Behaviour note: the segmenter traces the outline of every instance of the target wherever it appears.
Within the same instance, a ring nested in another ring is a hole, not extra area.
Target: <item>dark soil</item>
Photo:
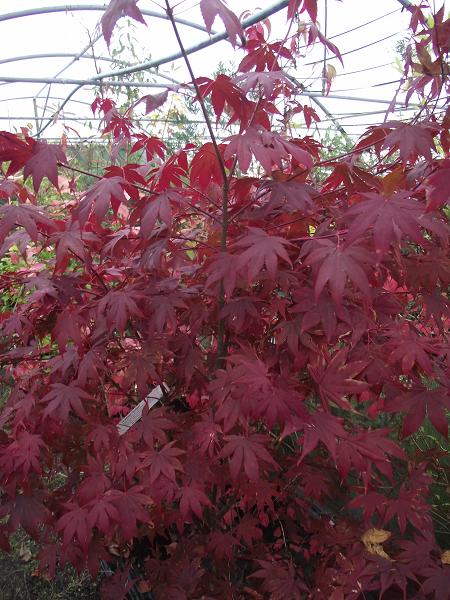
[[[37,563],[32,559],[25,561],[15,554],[10,555],[0,552],[0,600],[99,600],[99,584],[91,581],[88,574],[79,576],[72,569],[66,569],[56,575],[55,580],[50,582],[34,574]]]

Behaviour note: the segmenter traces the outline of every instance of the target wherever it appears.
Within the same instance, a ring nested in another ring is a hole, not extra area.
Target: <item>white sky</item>
[[[378,84],[399,79],[400,75],[394,65],[375,68],[386,63],[393,63],[396,55],[395,46],[397,41],[405,37],[410,14],[402,10],[397,0],[328,0],[328,38],[390,13],[394,13],[373,23],[332,40],[343,53],[393,34],[388,40],[344,56],[344,69],[336,59],[331,61],[338,73],[330,93],[391,101],[397,84],[372,87]],[[0,38],[3,42],[0,57],[0,76],[23,77],[53,77],[70,62],[70,58],[52,58],[29,60],[1,65],[1,59],[31,54],[52,53],[79,53],[95,35],[96,27],[102,12],[74,12],[37,15],[0,22]],[[36,101],[38,113],[41,117],[49,87],[42,84],[0,83],[0,129],[14,129],[31,122],[34,114],[33,96],[41,92]],[[140,60],[161,58],[178,50],[169,24],[163,20],[146,17],[148,28],[136,23],[137,52]],[[191,56],[196,76],[211,74],[220,60],[226,63],[233,61],[237,64],[244,55],[243,51],[234,52],[228,42],[222,42]],[[322,99],[323,104],[334,114],[380,111],[387,105],[328,98]],[[319,46],[303,61],[299,61],[296,76],[314,91],[321,91],[321,81],[308,79],[321,73],[322,65],[302,67],[302,63],[323,58],[323,46]],[[52,5],[51,0],[0,0],[0,15],[23,10]],[[82,59],[74,63],[60,76],[66,78],[87,79],[96,75],[96,67],[93,60]],[[85,135],[87,130],[82,124],[90,114],[89,106],[72,101],[63,113],[82,120],[65,122]],[[358,135],[366,128],[362,125],[381,121],[384,115],[372,115],[354,119],[342,119],[341,123],[349,134]],[[180,5],[175,12],[182,18],[203,24],[196,0],[175,1]],[[228,5],[237,13],[271,5],[267,0],[229,0]],[[187,47],[205,39],[207,34],[180,25],[180,32]],[[169,74],[180,81],[188,79],[182,61],[161,68],[161,72]],[[286,9],[271,18],[273,36],[284,31]],[[52,84],[49,96],[64,99],[74,86]],[[92,89],[86,88],[74,95],[74,100],[90,103],[94,97]],[[105,43],[102,39],[94,45],[94,55],[109,57]],[[139,0],[139,8],[162,12],[153,0]],[[61,123],[57,123],[46,130],[46,136],[55,137],[62,133]],[[58,105],[59,100],[49,100],[46,115],[50,116]],[[324,0],[319,0],[320,22],[324,31]],[[100,71],[111,71],[111,65],[107,62],[97,62]],[[216,20],[215,29],[222,30],[221,22]],[[368,69],[355,75],[345,75],[362,69]],[[158,91],[142,89],[142,95]],[[71,4],[87,4],[79,0],[72,0]],[[328,121],[319,127],[329,126]],[[23,96],[28,99],[15,99]]]

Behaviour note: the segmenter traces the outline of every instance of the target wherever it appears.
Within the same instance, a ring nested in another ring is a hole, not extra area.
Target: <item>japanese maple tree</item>
[[[223,0],[201,0],[200,7],[207,30],[221,23],[241,59],[236,77],[220,74],[214,79],[193,72],[168,0],[164,6],[190,75],[184,89],[201,111],[211,138],[201,148],[190,144],[171,155],[160,138],[137,127],[132,114],[144,106],[149,113],[163,104],[173,88],[120,111],[112,98],[98,97],[91,105],[111,143],[110,164],[82,190],[65,146],[34,139],[29,131],[0,133],[0,249],[12,268],[1,271],[2,296],[14,298],[0,313],[3,402],[0,418],[0,546],[8,551],[10,537],[21,527],[39,544],[39,573],[51,577],[66,563],[97,576],[101,560],[114,565],[115,575],[104,583],[104,597],[124,598],[131,585],[130,567],[156,599],[361,599],[370,597],[449,600],[450,548],[436,539],[429,496],[435,455],[412,451],[407,441],[428,419],[437,435],[448,436],[450,350],[448,345],[450,264],[448,238],[450,111],[435,112],[439,99],[448,92],[450,22],[424,2],[411,7],[411,42],[406,51],[404,78],[408,97],[424,101],[410,121],[387,120],[369,129],[350,152],[329,161],[311,135],[290,139],[280,126],[282,105],[303,116],[309,128],[314,110],[298,103],[289,68],[300,57],[300,31],[309,45],[320,42],[340,59],[339,50],[319,31],[317,0],[290,0],[284,3],[289,33],[281,40],[269,40],[267,23],[245,27]],[[108,45],[122,15],[146,24],[136,0],[112,0],[100,23]],[[141,419],[120,436],[117,423],[158,384],[165,391],[157,407],[145,408]],[[57,191],[61,175],[73,175],[69,193],[60,194],[58,202],[40,202],[49,186]],[[229,137],[219,142],[211,115],[228,118]],[[316,174],[327,167],[326,180]]]

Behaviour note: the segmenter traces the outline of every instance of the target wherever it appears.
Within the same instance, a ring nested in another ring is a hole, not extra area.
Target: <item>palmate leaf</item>
[[[137,5],[138,0],[111,0],[107,9],[102,17],[101,22],[103,36],[109,48],[113,31],[118,21],[121,17],[127,16],[141,23],[146,24],[143,16]]]
[[[244,32],[238,18],[226,5],[222,0],[200,0],[200,7],[207,30],[211,33],[214,21],[217,16],[221,19],[224,25],[231,43],[235,47],[238,37],[244,45],[245,42]]]
[[[303,260],[305,264],[315,267],[315,280],[314,291],[317,299],[328,282],[331,295],[336,304],[340,306],[345,288],[348,278],[366,297],[370,298],[371,293],[368,275],[371,266],[375,262],[372,254],[360,245],[342,245],[329,239],[319,239],[314,241],[312,249]]]
[[[430,123],[420,123],[416,124],[406,123],[399,121],[389,121],[382,126],[388,128],[389,131],[383,143],[383,148],[398,149],[403,162],[414,161],[420,156],[422,156],[431,161],[431,152],[435,150],[435,145],[433,139],[437,132],[437,128]]]
[[[276,236],[270,236],[261,229],[250,227],[247,234],[232,245],[234,249],[244,249],[242,253],[238,256],[237,265],[238,270],[245,271],[248,283],[253,282],[265,266],[270,278],[274,280],[277,272],[278,260],[282,259],[290,265],[292,264],[285,247],[291,244],[282,237]]]
[[[403,237],[407,236],[419,244],[423,243],[423,237],[419,220],[424,211],[422,205],[407,192],[400,191],[387,198],[377,193],[368,193],[362,194],[363,200],[346,211],[345,217],[351,224],[346,239],[346,245],[351,244],[360,238],[366,232],[370,230],[379,259],[384,256],[393,242],[399,243]]]
[[[450,159],[446,159],[438,163],[438,168],[433,174],[429,176],[425,182],[424,186],[426,190],[427,198],[427,210],[432,211],[446,205],[450,204]]]
[[[237,85],[246,93],[255,88],[255,87],[262,88],[266,97],[271,97],[275,89],[281,85],[293,91],[295,87],[291,80],[287,78],[283,71],[277,71],[263,72],[257,71],[247,73],[237,76],[234,80]]]
[[[87,415],[83,405],[83,401],[91,400],[91,395],[76,385],[56,383],[51,385],[51,390],[42,398],[41,403],[46,404],[46,407],[43,413],[44,418],[50,416],[54,419],[59,419],[63,421],[67,421],[69,416],[69,412],[72,411],[80,418],[87,419]]]
[[[248,437],[232,435],[224,436],[225,445],[220,454],[220,458],[230,458],[230,472],[233,479],[236,479],[244,471],[247,477],[252,481],[257,482],[260,477],[260,463],[266,465],[270,465],[274,470],[278,470],[278,465],[267,450],[265,446],[267,440],[264,435],[254,434]]]
[[[72,501],[64,504],[66,511],[56,524],[56,530],[59,532],[63,532],[63,544],[67,547],[76,539],[84,551],[86,551],[93,534],[93,532],[88,521],[88,511],[85,507],[81,507]]]
[[[245,172],[249,169],[253,155],[259,161],[268,174],[271,172],[274,164],[282,169],[286,160],[290,160],[290,156],[307,169],[312,168],[313,164],[311,155],[297,145],[285,139],[280,135],[266,130],[262,128],[250,127],[242,134],[233,135],[228,138],[229,143],[224,154],[225,159],[236,156],[240,169]]]
[[[179,459],[179,457],[186,453],[185,451],[174,446],[175,442],[171,442],[166,444],[158,450],[150,451],[145,457],[142,464],[143,467],[150,467],[149,476],[150,483],[154,483],[161,477],[167,478],[170,482],[175,482],[177,473],[183,471],[183,467]]]
[[[107,293],[101,300],[98,305],[98,311],[99,315],[106,315],[107,324],[118,329],[118,331],[123,332],[130,317],[143,317],[143,314],[138,305],[137,302],[143,298],[141,293],[129,289],[125,290],[113,290]]]
[[[30,137],[25,135],[23,139],[18,136],[8,132],[0,132],[0,162],[10,162],[6,175],[14,174],[22,168],[24,179],[31,175],[35,193],[39,190],[43,178],[47,177],[55,187],[58,187],[58,172],[57,170],[58,162],[66,163],[67,160],[62,146],[55,144],[48,144],[45,140],[41,141],[37,141]]]
[[[39,189],[43,178],[47,177],[55,187],[58,187],[58,173],[57,168],[58,162],[64,163],[68,162],[61,146],[53,144],[49,144],[44,141],[40,141],[33,144],[31,157],[27,161],[24,166],[24,179],[31,175],[33,182],[33,188],[36,193]]]
[[[16,226],[22,226],[34,242],[38,241],[40,230],[47,233],[55,231],[56,227],[53,221],[47,215],[43,209],[37,206],[29,204],[22,204],[18,205],[8,204],[3,204],[0,208],[0,243],[3,243],[10,232]]]
[[[190,486],[183,486],[179,488],[178,497],[180,500],[180,512],[184,520],[188,520],[192,514],[202,520],[204,507],[211,507],[212,505],[210,500],[204,492],[191,484]]]
[[[281,433],[281,439],[295,431],[303,431],[302,452],[299,461],[300,462],[309,454],[315,450],[319,443],[322,443],[328,450],[333,459],[336,460],[336,454],[339,438],[344,438],[348,435],[342,424],[342,420],[336,418],[325,412],[315,412],[304,418],[293,421],[293,425],[288,427]]]
[[[281,562],[272,562],[261,560],[256,561],[261,568],[252,574],[251,577],[263,580],[262,586],[262,590],[270,594],[270,598],[273,600],[300,600],[305,597],[305,592],[309,591],[306,585],[295,571],[293,566],[285,567]]]
[[[41,436],[24,430],[18,432],[14,440],[8,445],[3,446],[0,451],[0,471],[7,475],[13,474],[17,477],[21,472],[25,479],[29,475],[30,471],[41,473],[42,469],[40,459],[43,452],[47,447]]]
[[[344,409],[353,411],[353,409],[346,397],[353,394],[359,394],[368,388],[368,384],[355,378],[369,365],[368,361],[359,361],[347,362],[348,350],[342,349],[334,354],[329,362],[323,361],[309,366],[310,372],[318,388],[319,394],[326,409],[329,403],[333,403]]]
[[[105,216],[111,206],[113,211],[116,215],[121,203],[126,204],[127,202],[123,189],[126,185],[126,181],[120,176],[104,177],[99,180],[90,187],[79,204],[75,209],[73,213],[73,219],[79,222],[81,228],[83,227],[90,217],[92,212],[100,223]]]
[[[123,532],[125,539],[129,540],[137,535],[137,522],[151,524],[151,517],[148,508],[153,502],[149,495],[145,493],[144,488],[139,485],[133,485],[124,491],[116,489],[110,490],[105,494],[105,500],[113,503],[119,514],[118,522]]]
[[[43,524],[47,524],[51,522],[52,516],[48,508],[43,504],[41,495],[18,494],[15,498],[9,501],[4,505],[0,507],[0,516],[2,517],[9,513],[9,525],[14,532],[19,526],[36,539],[39,539],[39,530]]]
[[[298,11],[302,12],[307,11],[309,16],[314,23],[317,19],[317,0],[289,0],[288,9],[288,19],[292,19],[297,15]]]
[[[424,593],[431,594],[434,600],[448,600],[450,573],[450,565],[445,565],[439,566],[434,564],[432,567],[428,567],[421,570],[421,573],[426,579],[421,588]]]
[[[450,395],[448,391],[444,386],[441,385],[435,389],[428,389],[422,386],[416,386],[411,391],[407,391],[386,402],[384,410],[393,413],[405,412],[406,415],[403,422],[402,435],[406,437],[416,432],[424,422],[427,415],[433,425],[444,437],[448,437],[448,418],[446,412],[450,410]]]

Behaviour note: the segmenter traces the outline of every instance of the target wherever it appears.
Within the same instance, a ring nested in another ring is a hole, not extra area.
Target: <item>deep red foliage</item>
[[[4,299],[21,292],[21,300],[0,314],[2,382],[8,394],[1,413],[0,452],[0,545],[7,550],[9,537],[21,526],[39,543],[40,572],[53,576],[57,567],[68,563],[97,575],[100,559],[123,566],[104,586],[104,598],[123,598],[130,586],[129,568],[137,565],[156,599],[361,599],[376,591],[386,598],[449,599],[450,556],[435,540],[429,502],[431,456],[413,452],[402,443],[428,419],[440,434],[448,436],[450,351],[448,345],[450,264],[447,228],[450,168],[448,127],[450,114],[434,116],[433,103],[448,86],[449,23],[440,11],[429,20],[424,6],[411,9],[412,46],[406,52],[405,79],[410,75],[410,92],[427,99],[419,114],[410,122],[389,121],[371,128],[348,155],[320,161],[318,144],[311,138],[290,139],[270,125],[272,115],[279,115],[275,101],[295,95],[295,89],[279,64],[296,57],[296,43],[268,42],[261,24],[246,31],[222,0],[202,0],[200,6],[208,31],[221,18],[233,45],[248,39],[239,77],[198,78],[187,87],[202,107],[209,101],[218,120],[225,113],[237,132],[219,145],[214,137],[198,149],[191,144],[170,156],[162,140],[144,133],[108,98],[98,98],[92,106],[113,142],[111,164],[85,191],[72,184],[69,195],[44,207],[39,200],[45,177],[58,190],[58,175],[71,169],[62,147],[35,140],[28,134],[1,133],[0,240],[2,256],[20,252],[28,265],[1,272]],[[309,43],[318,40],[340,56],[318,29],[316,0],[290,0],[287,18],[310,18]],[[112,0],[101,22],[108,45],[117,20],[124,15],[144,22],[136,0]],[[165,385],[160,405],[145,410],[141,420],[121,436],[116,424],[153,389]],[[147,112],[156,109],[168,96],[143,97]],[[294,112],[303,113],[308,126],[317,113],[293,101]],[[118,162],[117,146],[128,154]],[[362,160],[370,154],[372,167]]]

